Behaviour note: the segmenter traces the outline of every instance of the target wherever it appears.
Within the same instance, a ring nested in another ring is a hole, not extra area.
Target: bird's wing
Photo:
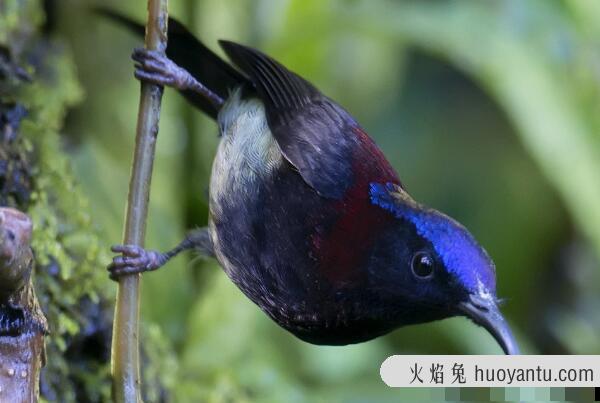
[[[269,127],[285,158],[298,170],[304,181],[323,197],[338,199],[342,197],[353,182],[352,153],[358,142],[357,136],[353,132],[358,126],[352,117],[338,105],[323,95],[311,84],[276,61],[257,50],[228,41],[220,41],[221,46],[229,57],[249,78],[256,90],[258,96],[264,103]]]

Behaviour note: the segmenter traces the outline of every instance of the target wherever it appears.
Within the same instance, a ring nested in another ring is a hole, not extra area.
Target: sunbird
[[[267,55],[250,47],[222,39],[219,44],[233,64],[227,63],[198,40],[180,23],[170,18],[166,54],[141,48],[133,50],[137,80],[175,88],[199,109],[217,122],[220,139],[210,178],[208,226],[191,231],[178,246],[164,253],[131,245],[116,245],[112,249],[116,254],[108,268],[111,278],[156,270],[181,251],[195,249],[217,260],[227,275],[247,297],[279,325],[306,342],[323,345],[343,345],[368,341],[402,326],[423,323],[462,315],[488,330],[507,354],[519,354],[518,346],[497,304],[495,264],[464,226],[440,212],[419,203],[409,195],[391,164],[367,133],[347,111],[307,81]],[[144,26],[106,9],[103,13],[142,35]]]

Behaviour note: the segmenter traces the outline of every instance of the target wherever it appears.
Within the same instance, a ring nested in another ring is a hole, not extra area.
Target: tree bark
[[[47,332],[47,323],[38,303],[33,287],[31,277],[33,262],[33,254],[30,246],[32,225],[28,216],[12,208],[0,208],[0,380],[0,401],[20,403],[25,402],[36,402],[39,397],[39,384],[40,372],[45,360],[45,352],[44,337]]]

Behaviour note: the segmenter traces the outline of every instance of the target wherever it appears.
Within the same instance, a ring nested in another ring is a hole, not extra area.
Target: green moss
[[[0,44],[10,44],[9,49],[16,55],[20,54],[31,35],[43,20],[43,15],[40,5],[37,1],[9,0],[0,1]]]
[[[32,82],[17,81],[17,85],[11,84],[11,91],[3,93],[1,101],[9,100],[25,107],[29,113],[21,125],[18,142],[11,143],[21,151],[31,156],[29,170],[34,182],[28,205],[17,206],[27,211],[34,223],[33,247],[37,263],[35,285],[40,302],[47,317],[51,333],[47,340],[48,359],[42,378],[42,396],[49,400],[57,399],[64,402],[81,401],[110,401],[109,350],[113,300],[115,287],[108,279],[104,267],[109,260],[107,245],[100,237],[87,200],[74,178],[67,153],[63,150],[60,132],[69,109],[82,100],[84,95],[77,79],[76,69],[68,49],[60,43],[35,35],[35,28],[42,20],[39,2],[9,0],[0,4],[0,44],[8,49],[13,59],[8,63],[22,66],[31,74]],[[144,370],[145,392],[150,401],[156,401],[165,391],[165,381],[159,369],[152,366],[153,359],[170,362],[171,349],[157,328],[142,331],[148,335],[143,354],[147,358]],[[25,65],[24,60],[35,61],[30,65]]]

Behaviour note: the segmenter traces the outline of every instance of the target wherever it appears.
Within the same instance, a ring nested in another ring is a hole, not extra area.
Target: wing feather
[[[338,105],[322,94],[310,83],[268,56],[254,49],[228,41],[220,41],[221,46],[232,61],[248,76],[256,91],[258,96],[264,102],[269,127],[284,156],[299,172],[306,183],[312,187],[322,196],[332,198],[341,198],[352,183],[352,151],[358,142],[353,129],[358,126],[352,117]]]

